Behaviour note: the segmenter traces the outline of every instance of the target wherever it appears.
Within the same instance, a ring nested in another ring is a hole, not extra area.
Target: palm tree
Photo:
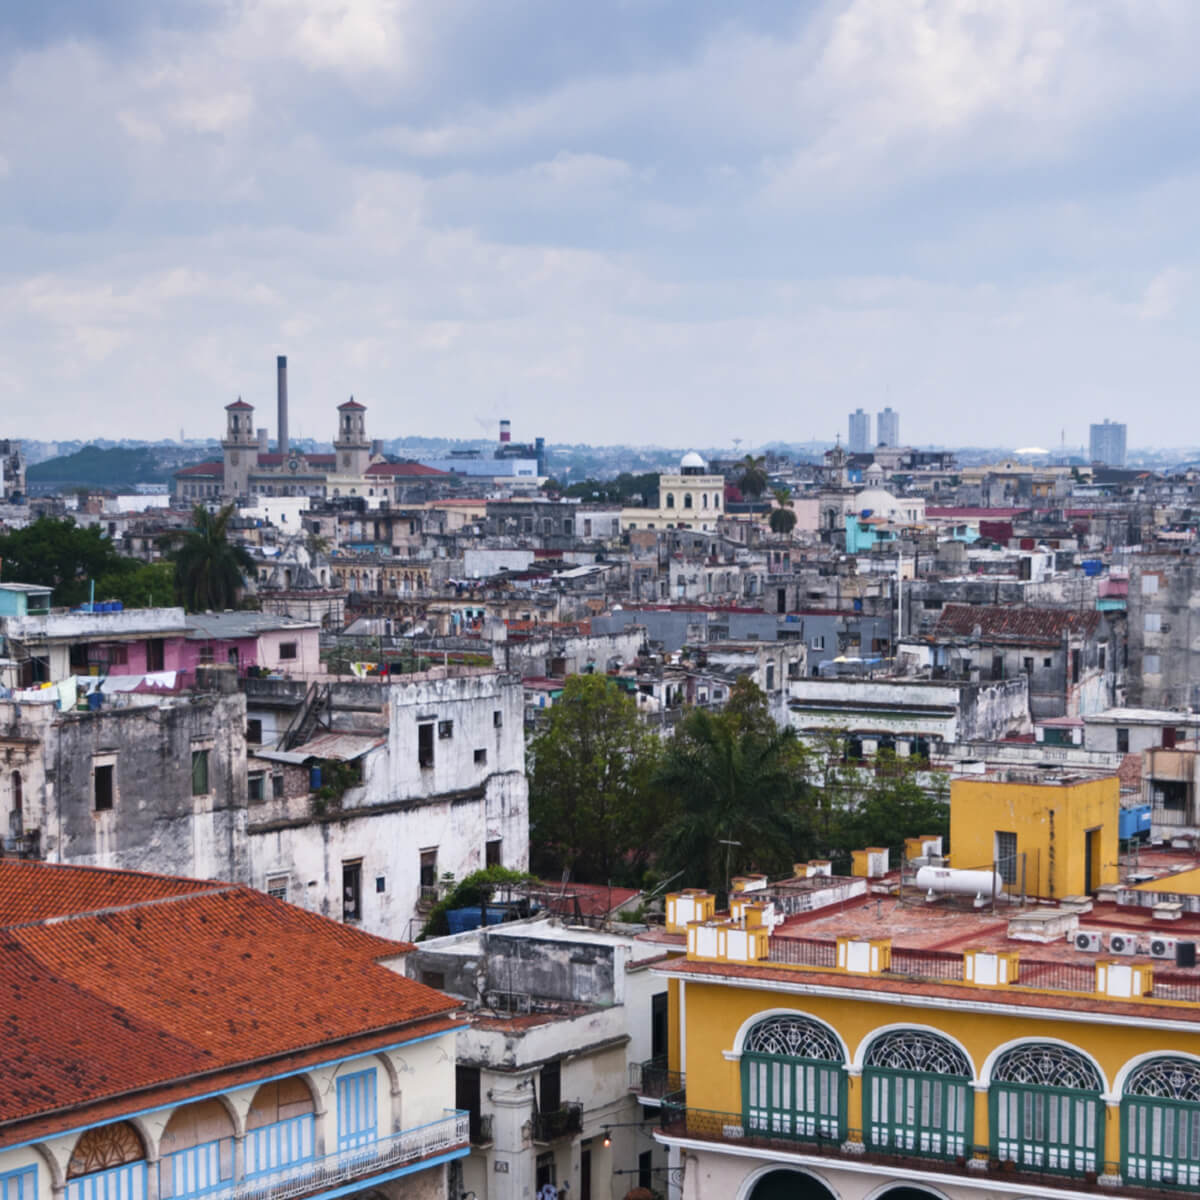
[[[186,608],[192,611],[221,610],[234,606],[240,589],[244,586],[246,573],[254,571],[254,564],[246,550],[228,540],[228,524],[235,511],[235,505],[231,503],[214,514],[202,506],[195,506],[192,516],[192,527],[176,535],[176,548],[171,556],[175,564],[176,586]]]
[[[765,457],[746,454],[739,465],[741,473],[738,482],[738,486],[743,495],[757,497],[761,496],[766,489],[768,477],[765,465]]]
[[[777,506],[769,514],[768,522],[772,532],[785,535],[790,534],[796,523],[797,518],[792,506],[791,495],[789,489],[784,487],[774,489],[773,493]]]
[[[671,742],[653,783],[673,802],[676,814],[663,831],[661,845],[664,871],[683,870],[682,886],[720,887],[727,883],[726,875],[753,866],[767,870],[787,869],[807,837],[803,775],[795,730],[764,728],[763,723],[697,709],[690,714]]]

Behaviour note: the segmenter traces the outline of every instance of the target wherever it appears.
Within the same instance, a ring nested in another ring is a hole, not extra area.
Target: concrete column
[[[493,1123],[492,1173],[488,1188],[489,1200],[529,1200],[534,1194],[537,1148],[532,1144],[529,1127],[533,1112],[532,1093],[529,1078],[509,1084],[496,1084],[489,1092]]]
[[[683,1159],[680,1147],[676,1145],[669,1145],[668,1150],[668,1159],[667,1194],[668,1200],[681,1200],[683,1192],[683,1181],[682,1177]]]
[[[1119,1101],[1105,1104],[1104,1145],[1104,1159],[1106,1163],[1114,1164],[1113,1170],[1119,1173],[1121,1160],[1121,1107]],[[1101,1164],[1099,1175],[1106,1176],[1108,1172],[1103,1164]],[[1110,1176],[1106,1181],[1111,1185],[1115,1180]]]
[[[847,1081],[846,1116],[847,1129],[851,1131],[857,1130],[862,1131],[863,1127],[864,1106],[863,1099],[863,1083],[861,1072],[849,1071]],[[851,1132],[850,1136],[852,1140],[856,1135]],[[861,1135],[865,1140],[865,1131]]]
[[[232,1169],[234,1182],[244,1179],[245,1169],[245,1134],[235,1134],[233,1138],[233,1156]]]

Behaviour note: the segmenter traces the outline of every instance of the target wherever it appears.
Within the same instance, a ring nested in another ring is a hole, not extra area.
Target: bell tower
[[[336,471],[337,475],[359,477],[364,476],[370,461],[370,445],[365,428],[365,406],[356,402],[352,395],[349,400],[338,407],[338,429],[333,444],[337,460]]]
[[[239,398],[235,402],[226,406],[227,428],[222,444],[224,455],[224,480],[221,494],[228,499],[248,495],[248,476],[251,469],[257,466],[258,447],[254,426],[254,407]]]

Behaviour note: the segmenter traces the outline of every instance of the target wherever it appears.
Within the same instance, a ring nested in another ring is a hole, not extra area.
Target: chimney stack
[[[277,359],[277,411],[278,451],[285,459],[289,453],[287,375],[287,357],[281,354]]]
[[[500,420],[499,440],[502,445],[510,443],[511,439],[510,425],[510,421],[506,419]]]
[[[258,454],[265,455],[269,453],[269,430],[265,427],[260,427],[257,431]]]

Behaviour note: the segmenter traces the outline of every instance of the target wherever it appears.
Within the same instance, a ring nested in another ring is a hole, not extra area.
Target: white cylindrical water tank
[[[935,894],[949,894],[976,897],[998,895],[1004,891],[1003,881],[997,871],[978,869],[960,869],[926,866],[917,871],[916,883],[918,887]]]

